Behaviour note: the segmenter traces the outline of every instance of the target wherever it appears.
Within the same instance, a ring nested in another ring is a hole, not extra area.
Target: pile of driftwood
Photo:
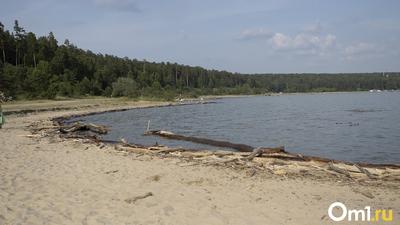
[[[128,143],[123,139],[119,144],[114,145],[115,150],[142,155],[149,155],[163,158],[166,157],[178,158],[185,161],[191,165],[205,165],[226,167],[248,172],[250,176],[256,174],[274,174],[282,176],[291,176],[295,177],[304,176],[330,180],[336,178],[352,182],[356,181],[380,184],[383,181],[389,181],[384,185],[397,184],[400,182],[400,165],[357,164],[330,160],[317,160],[313,157],[302,156],[284,151],[284,147],[266,148],[257,148],[250,152],[216,151],[199,150],[184,148],[170,148],[163,146],[144,147]]]
[[[353,163],[312,156],[306,156],[285,151],[284,146],[272,147],[259,147],[257,148],[247,145],[218,140],[180,135],[172,132],[159,130],[147,130],[144,135],[155,135],[164,138],[187,141],[219,147],[235,149],[238,152],[230,151],[207,151],[185,148],[171,148],[163,146],[146,146],[130,143],[123,139],[113,147],[120,151],[129,152],[146,155],[156,155],[162,157],[176,157],[200,164],[209,165],[224,166],[241,169],[250,169],[253,175],[257,171],[263,171],[267,170],[273,173],[286,173],[289,167],[301,165],[299,168],[308,168],[314,172],[318,171],[322,174],[320,177],[326,176],[326,173],[331,174],[352,180],[357,179],[362,175],[367,179],[371,180],[400,181],[400,165],[392,164],[381,164]],[[98,136],[89,133],[100,134],[107,134],[108,128],[104,126],[80,122],[76,122],[68,126],[60,125],[59,130],[63,137],[71,138],[90,139],[98,143],[103,143]],[[386,171],[388,170],[395,171],[394,175]],[[275,165],[285,165],[280,169],[275,169],[280,167]],[[299,174],[303,169],[299,169],[295,173]]]
[[[321,174],[316,176],[327,178],[327,174],[351,181],[365,181],[366,179],[370,182],[390,181],[396,183],[400,182],[400,165],[394,164],[381,164],[355,163],[329,159],[320,157],[308,156],[287,152],[283,146],[273,147],[261,147],[255,148],[251,146],[223,141],[179,135],[169,131],[155,130],[147,130],[144,135],[155,135],[164,138],[179,140],[189,141],[197,143],[220,147],[235,149],[242,153],[222,151],[214,152],[202,152],[197,150],[180,148],[176,149],[172,148],[159,149],[154,147],[148,149],[157,154],[174,154],[178,153],[179,157],[183,156],[202,161],[202,164],[225,166],[242,169],[250,169],[252,175],[258,171],[263,170],[267,170],[273,173],[287,174],[291,165],[293,167],[304,168],[292,171],[297,177],[303,171],[313,171],[306,173]],[[277,170],[274,165],[278,159],[281,165],[287,165]],[[207,157],[212,160],[205,161],[201,158]],[[294,161],[294,163],[285,163],[289,161]],[[266,162],[272,163],[268,166],[266,164]],[[216,156],[215,158],[209,156]],[[127,146],[125,142],[124,146]]]
[[[60,136],[64,138],[90,139],[94,141],[99,142],[101,141],[101,137],[98,135],[103,135],[108,133],[109,129],[105,126],[101,125],[97,125],[92,123],[88,123],[80,122],[79,121],[72,124],[59,126]]]
[[[252,159],[256,157],[266,156],[272,158],[295,161],[313,161],[327,163],[343,163],[348,165],[352,165],[355,163],[341,161],[339,160],[334,160],[326,158],[313,156],[307,156],[299,154],[292,153],[285,151],[284,146],[274,147],[260,147],[256,148],[248,145],[233,143],[225,141],[214,140],[210,139],[186,136],[173,133],[174,132],[159,130],[150,130],[143,133],[146,135],[154,135],[169,139],[181,140],[204,144],[218,147],[231,148],[237,150],[241,152],[251,152],[247,159]],[[399,168],[400,170],[400,165],[386,164],[377,164],[359,163],[358,166],[375,167],[382,167]],[[279,154],[273,154],[275,153],[281,153]]]
[[[101,134],[99,135],[107,134],[109,130],[106,126],[93,124],[94,123],[86,123],[78,121],[68,125],[63,124],[58,121],[53,121],[53,125],[45,126],[40,126],[41,123],[36,122],[29,125],[29,129],[30,128],[32,133],[36,134],[42,131],[47,130],[57,130],[62,134],[81,134],[80,138],[85,138],[85,134],[90,134],[89,132],[96,134]]]
[[[92,123],[86,123],[80,122],[78,121],[69,126],[60,127],[60,132],[63,133],[70,133],[80,131],[90,131],[99,134],[107,134],[108,132],[108,128],[104,126],[100,125],[96,125]]]

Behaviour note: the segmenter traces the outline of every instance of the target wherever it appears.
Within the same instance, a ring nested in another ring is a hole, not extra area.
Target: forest
[[[15,20],[13,29],[8,31],[0,21],[0,91],[15,99],[52,99],[60,97],[75,97],[94,96],[142,98],[171,100],[179,96],[190,97],[196,97],[202,95],[259,94],[278,92],[314,92],[337,91],[358,91],[374,89],[389,90],[395,90],[400,89],[400,72],[395,72],[320,74],[242,74],[184,65],[168,62],[152,62],[98,53],[79,48],[67,40],[60,43],[52,32],[45,36],[38,37],[32,32],[28,32]]]

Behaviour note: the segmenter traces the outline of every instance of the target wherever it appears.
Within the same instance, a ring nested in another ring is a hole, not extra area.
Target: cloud
[[[276,33],[268,40],[273,49],[278,51],[283,50],[288,51],[292,51],[303,54],[324,54],[325,51],[335,46],[336,42],[336,36],[329,34],[325,36],[318,35],[314,35],[303,33],[298,34],[292,37],[281,33]]]
[[[347,46],[344,50],[346,55],[358,55],[368,53],[375,51],[375,48],[373,44],[361,42],[354,45]]]
[[[317,23],[306,27],[296,34],[289,34],[281,32],[273,32],[264,28],[242,30],[238,38],[240,40],[252,41],[253,40],[261,40],[265,41],[264,49],[272,54],[282,54],[289,57],[294,56],[315,56],[327,59],[333,57],[343,60],[350,61],[356,60],[361,61],[369,60],[378,58],[382,58],[389,55],[393,55],[393,57],[400,55],[400,47],[395,43],[384,43],[376,44],[359,41],[352,44],[338,43],[337,38],[334,34],[322,33],[323,28],[320,23]]]
[[[375,58],[382,56],[382,53],[384,53],[384,49],[373,44],[369,43],[362,42],[358,42],[358,43],[351,45],[348,46],[343,49],[343,53],[346,60],[359,60]]]
[[[318,24],[307,27],[304,31],[292,36],[282,33],[277,32],[273,32],[267,29],[262,28],[254,29],[249,29],[243,30],[240,34],[237,39],[242,40],[250,41],[251,40],[263,40],[275,51],[292,51],[299,54],[317,54],[321,55],[327,53],[327,50],[335,47],[336,43],[336,36],[331,34],[324,35],[318,34],[322,29],[320,24],[316,23]]]
[[[105,9],[107,9],[120,12],[127,12],[136,13],[141,11],[138,7],[136,3],[131,0],[94,0],[94,4],[99,7]]]
[[[273,32],[263,28],[260,28],[256,29],[251,29],[243,30],[239,36],[238,39],[241,40],[247,40],[264,39],[268,39],[273,36]]]

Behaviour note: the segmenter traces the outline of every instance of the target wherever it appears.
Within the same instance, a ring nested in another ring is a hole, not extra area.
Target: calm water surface
[[[133,143],[152,145],[156,143],[171,146],[180,146],[203,149],[213,149],[213,147],[179,141],[167,140],[152,136],[141,136],[147,127],[147,121],[151,120],[150,128],[166,130],[179,134],[223,140],[255,146],[275,146],[284,145],[287,151],[303,154],[357,162],[392,163],[400,163],[400,92],[364,93],[307,94],[229,98],[217,100],[217,104],[190,105],[170,107],[139,109],[101,114],[77,118],[77,119],[110,126],[112,131],[103,139],[118,140],[121,136]]]

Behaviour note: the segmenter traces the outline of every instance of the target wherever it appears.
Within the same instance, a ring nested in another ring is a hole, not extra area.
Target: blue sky
[[[235,72],[249,73],[314,72],[353,72],[400,71],[400,1],[396,0],[330,0],[291,0],[268,1],[256,0],[197,0],[70,0],[0,0],[0,20],[8,29],[12,29],[14,19],[18,19],[23,27],[40,35],[46,35],[51,30],[61,42],[66,38],[79,47],[101,53],[160,62],[167,61]]]

